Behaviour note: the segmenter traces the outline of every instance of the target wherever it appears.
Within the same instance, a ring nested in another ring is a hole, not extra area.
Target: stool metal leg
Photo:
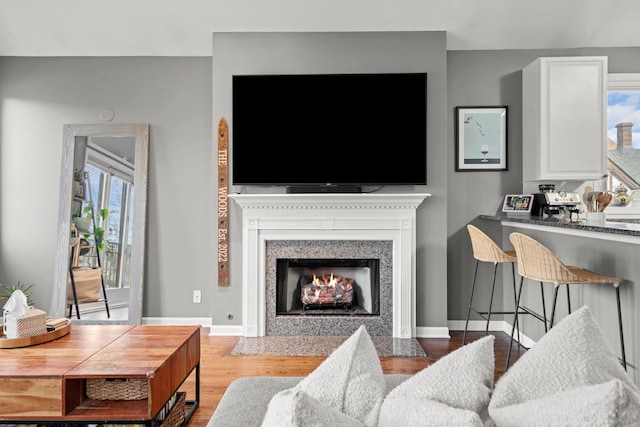
[[[510,361],[510,357],[512,349],[513,339],[515,328],[517,322],[518,314],[520,306],[520,299],[522,292],[524,277],[521,277],[521,280],[516,300],[516,305],[514,315],[514,320],[512,326],[511,338],[510,341],[509,346],[506,363],[505,371],[508,369]]]
[[[512,268],[513,280],[513,285],[514,299],[515,309],[514,311],[516,315],[515,318],[515,328],[518,332],[518,345],[520,346],[522,345],[520,341],[520,332],[518,322],[518,316],[517,314],[519,310],[517,296],[516,282],[515,273],[515,264],[511,263]],[[513,340],[513,335],[512,333],[511,339]]]
[[[492,312],[492,307],[494,296],[495,287],[497,271],[498,264],[496,262],[494,265],[493,279],[489,307],[487,315],[487,319],[485,332],[485,336],[489,335],[488,334],[489,325]]]
[[[558,285],[555,289],[554,299],[553,306],[550,323],[550,328],[552,328],[554,324],[556,303],[558,291],[560,285]],[[566,286],[567,300],[568,314],[571,314],[572,311],[571,306],[571,302],[569,285],[567,282]]]
[[[468,325],[470,317],[470,313],[472,309],[473,302],[473,298],[475,289],[477,275],[479,263],[479,260],[476,260],[476,265],[474,275],[470,299],[468,308],[468,312],[463,335],[462,344],[463,346],[465,343],[468,327]]]
[[[627,369],[626,356],[624,343],[623,330],[620,299],[620,294],[619,287],[616,287],[616,293],[618,313],[619,328],[620,340],[621,344],[622,364],[626,372]]]
[[[553,301],[552,310],[550,321],[550,328],[552,328],[554,323],[556,307],[558,292],[558,286],[556,286],[554,290],[554,297]]]
[[[547,321],[546,308],[544,290],[543,282],[540,282],[541,296],[543,313],[544,323],[545,333],[548,332]]]

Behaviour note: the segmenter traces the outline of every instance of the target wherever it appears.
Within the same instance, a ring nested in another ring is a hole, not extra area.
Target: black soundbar
[[[313,194],[318,193],[361,193],[361,186],[355,185],[337,185],[327,184],[325,185],[312,185],[290,186],[286,186],[286,193],[293,194],[309,193]]]

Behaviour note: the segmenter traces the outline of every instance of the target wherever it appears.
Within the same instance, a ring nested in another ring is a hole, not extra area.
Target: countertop
[[[616,219],[615,221],[607,220],[603,226],[587,224],[585,219],[581,219],[570,221],[565,219],[561,220],[553,218],[515,214],[494,214],[492,215],[480,215],[479,218],[488,220],[505,221],[524,224],[560,228],[566,230],[572,230],[577,232],[584,231],[600,233],[606,233],[611,235],[626,236],[635,236],[640,237],[640,220],[634,219]],[[606,236],[613,239],[616,236]]]

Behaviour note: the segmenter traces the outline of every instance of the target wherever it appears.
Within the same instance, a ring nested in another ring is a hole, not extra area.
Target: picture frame
[[[507,171],[507,140],[508,106],[496,106],[462,107],[455,107],[455,171]]]

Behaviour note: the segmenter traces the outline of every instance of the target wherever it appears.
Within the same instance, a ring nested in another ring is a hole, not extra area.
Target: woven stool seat
[[[545,282],[554,284],[554,295],[553,304],[549,327],[553,327],[557,299],[558,289],[561,285],[566,285],[568,312],[571,313],[571,307],[569,285],[598,284],[611,285],[616,291],[619,328],[622,355],[621,360],[625,370],[627,369],[623,333],[622,320],[621,314],[619,285],[625,280],[620,278],[604,275],[575,266],[566,265],[550,250],[538,241],[524,234],[515,232],[509,235],[518,257],[518,271],[521,276],[521,282],[516,304],[519,310],[523,310],[533,314],[545,323],[545,331],[547,331],[546,311],[542,316],[531,312],[527,307],[522,306],[520,302],[524,277],[539,282],[541,286]],[[511,345],[507,357],[507,368],[509,364]]]
[[[515,250],[504,250],[487,235],[476,226],[470,224],[466,226],[470,236],[473,250],[473,255],[476,260],[484,262],[496,263],[513,262],[517,262],[517,256]]]
[[[471,240],[473,255],[476,260],[476,264],[468,310],[462,342],[462,346],[465,344],[471,312],[473,311],[486,321],[485,335],[488,334],[490,320],[492,314],[514,314],[514,311],[492,311],[497,269],[498,264],[507,263],[512,263],[514,298],[516,286],[515,279],[515,269],[514,264],[517,260],[517,256],[515,250],[504,250],[486,234],[476,226],[468,224],[467,229]],[[480,262],[489,263],[494,264],[493,280],[489,305],[488,310],[481,311],[475,307],[473,301],[475,291],[478,268]]]

